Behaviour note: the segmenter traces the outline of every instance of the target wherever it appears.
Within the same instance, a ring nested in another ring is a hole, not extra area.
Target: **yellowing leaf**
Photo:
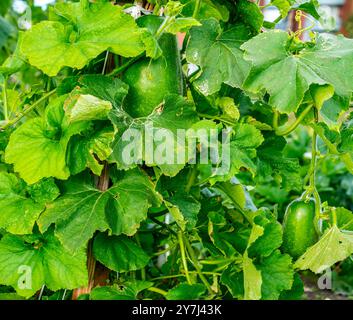
[[[334,225],[333,227],[327,230],[319,241],[314,245],[307,249],[307,251],[300,257],[299,257],[294,266],[301,270],[311,269],[310,270],[316,273],[320,273],[326,269],[330,267],[335,263],[343,260],[350,256],[353,252],[353,235],[349,233],[345,233],[339,230],[337,226]]]
[[[244,299],[247,300],[257,300],[261,299],[261,292],[262,278],[261,273],[260,271],[256,269],[255,265],[253,263],[252,259],[248,258],[247,253],[243,256],[243,261],[244,283]]]
[[[61,197],[51,204],[47,205],[46,211],[42,214],[38,222],[41,232],[46,231],[51,224],[56,223],[55,233],[67,249],[75,252],[85,245],[97,230],[102,232],[109,230],[112,234],[117,235],[124,234],[130,236],[135,234],[141,222],[147,218],[147,210],[153,204],[159,203],[160,199],[154,190],[154,186],[142,172],[136,169],[123,173],[113,186],[106,191],[101,191],[92,186],[92,182],[84,177],[78,175],[68,181],[65,186],[65,191]]]
[[[36,221],[40,214],[44,209],[44,205],[37,203],[27,196],[24,189],[24,184],[16,176],[16,175],[3,172],[0,172],[0,206],[1,210],[0,215],[0,227],[14,234],[30,234]]]
[[[202,94],[206,95],[210,95],[220,90],[222,82],[234,87],[241,86],[249,70],[249,63],[243,59],[243,53],[240,47],[250,36],[249,31],[245,26],[241,25],[235,26],[229,30],[223,31],[218,21],[212,18],[202,22],[202,26],[190,28],[190,40],[186,51],[186,55],[188,62],[198,65],[201,69],[200,74],[193,83]]]
[[[68,99],[65,102],[64,108],[70,122],[84,121],[97,120],[101,120],[106,119],[109,112],[112,108],[112,104],[110,102],[102,100],[94,96],[87,94],[81,95],[73,95]]]

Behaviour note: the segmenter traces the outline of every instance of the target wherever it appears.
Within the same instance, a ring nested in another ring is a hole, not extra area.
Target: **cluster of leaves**
[[[57,298],[61,291],[87,286],[90,279],[86,264],[92,257],[110,271],[105,286],[95,287],[87,299],[135,299],[142,298],[191,299],[209,298],[264,299],[296,299],[302,297],[303,287],[297,271],[307,269],[317,273],[353,254],[353,214],[347,209],[326,207],[323,234],[320,240],[296,261],[282,251],[282,229],[276,208],[261,207],[261,199],[252,200],[248,190],[263,199],[271,185],[275,197],[301,192],[304,186],[300,157],[290,153],[286,138],[278,134],[272,118],[278,117],[280,124],[294,117],[300,118],[319,135],[329,155],[341,160],[349,172],[353,172],[352,124],[343,114],[348,113],[353,89],[353,42],[340,36],[321,34],[304,43],[295,34],[273,29],[275,24],[265,21],[258,5],[247,0],[218,2],[213,0],[154,1],[156,15],[162,6],[168,22],[161,31],[174,34],[184,31],[186,39],[181,53],[187,88],[185,97],[175,94],[165,95],[164,102],[145,118],[133,118],[124,104],[130,88],[113,71],[105,76],[109,60],[119,70],[121,60],[133,62],[143,56],[155,59],[161,55],[157,36],[136,23],[125,11],[131,4],[121,7],[106,1],[61,2],[49,8],[48,19],[35,24],[27,31],[19,34],[16,48],[0,67],[2,78],[2,130],[0,134],[0,231],[0,284],[14,288],[18,295],[29,298],[44,286]],[[193,164],[159,165],[150,161],[142,151],[140,164],[127,165],[122,159],[124,146],[123,132],[130,127],[144,132],[146,123],[152,123],[154,128],[171,130],[176,140],[177,129],[229,129],[230,169],[226,174],[214,175],[214,164]],[[294,7],[320,19],[314,2],[272,1],[280,10],[280,19],[284,18]],[[305,111],[312,104],[318,109],[320,122],[315,124],[313,114]],[[23,78],[29,69],[40,73],[33,83]],[[31,272],[30,281],[21,274],[29,268]]]

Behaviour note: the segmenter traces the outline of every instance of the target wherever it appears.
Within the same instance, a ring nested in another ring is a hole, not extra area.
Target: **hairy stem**
[[[142,280],[146,280],[146,271],[144,266],[141,270],[141,278]],[[136,233],[135,238],[138,245],[142,250],[142,247],[140,239],[138,233]]]
[[[311,161],[308,173],[309,180],[309,184],[308,188],[301,198],[304,200],[311,196],[314,196],[315,202],[315,227],[318,234],[320,234],[319,222],[321,214],[321,201],[320,196],[316,188],[316,176],[317,158],[318,154],[317,147],[317,134],[315,130],[313,130],[312,136],[311,157]],[[319,122],[318,121],[318,110],[314,107],[314,111],[315,123]]]
[[[107,75],[109,76],[113,76],[122,73],[124,71],[134,63],[144,56],[144,53],[142,53],[135,57],[130,59],[122,65],[116,68]]]
[[[166,296],[167,294],[167,292],[161,289],[155,287],[151,287],[147,289],[149,291],[161,294],[162,296]]]
[[[186,257],[185,250],[184,240],[183,236],[182,231],[179,231],[178,234],[178,238],[180,249],[181,257],[184,270],[186,279],[187,279],[188,284],[192,284],[192,282],[189,273]]]
[[[152,217],[149,217],[149,219],[158,225],[162,227],[162,229],[166,229],[172,234],[175,236],[177,236],[176,232],[172,229],[169,226],[169,225],[163,222],[159,221],[159,220]]]
[[[194,251],[187,237],[185,237],[182,235],[183,238],[187,249],[190,256],[192,262],[200,279],[204,284],[208,290],[209,293],[212,294],[214,293],[210,285],[202,272],[202,271],[199,265]]]
[[[273,119],[273,127],[276,131],[278,129],[279,115],[278,111],[276,110],[274,110]]]
[[[201,0],[196,0],[195,5],[195,6],[192,17],[195,18],[196,18],[200,9],[201,5]]]
[[[293,123],[288,123],[282,126],[275,129],[275,133],[280,136],[284,136],[287,135],[296,129],[308,113],[309,113],[313,106],[312,105],[308,105]]]
[[[188,178],[187,184],[185,188],[185,192],[188,193],[189,193],[192,187],[195,183],[196,178],[197,180],[198,170],[196,165],[194,165],[191,169],[191,171]]]

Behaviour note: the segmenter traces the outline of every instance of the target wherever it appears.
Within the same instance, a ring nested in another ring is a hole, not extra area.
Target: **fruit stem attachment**
[[[337,225],[337,215],[336,208],[332,208],[332,221],[333,225]]]
[[[317,155],[318,155],[317,148],[317,134],[315,130],[313,130],[312,137],[311,160],[311,161],[308,173],[309,181],[309,185],[307,189],[303,194],[302,199],[304,200],[313,195],[315,200],[315,227],[318,234],[320,234],[319,224],[321,213],[321,201],[320,196],[316,188],[316,177]],[[316,107],[312,110],[314,111],[315,123],[319,122],[318,121],[318,111]]]
[[[138,60],[144,56],[144,53],[142,53],[135,57],[130,59],[122,65],[116,68],[107,75],[109,76],[113,76],[118,74],[124,71],[130,66]]]
[[[276,135],[283,136],[287,135],[296,129],[308,113],[309,113],[313,106],[312,104],[311,104],[307,106],[297,118],[294,122],[290,123],[286,123],[285,125],[275,128],[274,127]]]

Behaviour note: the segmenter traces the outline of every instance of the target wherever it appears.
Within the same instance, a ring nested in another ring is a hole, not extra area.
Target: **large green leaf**
[[[282,291],[291,289],[293,282],[293,266],[291,262],[291,257],[285,254],[281,254],[279,250],[275,251],[269,256],[265,258],[258,263],[255,263],[257,269],[260,270],[262,279],[261,295],[262,299],[267,300],[274,300],[278,299],[280,294]]]
[[[264,135],[264,142],[257,150],[257,168],[255,180],[260,185],[271,177],[274,179],[278,175],[280,178],[281,184],[284,189],[289,191],[294,190],[300,191],[302,187],[302,178],[300,174],[300,167],[298,159],[284,157],[283,151],[286,145],[286,141],[284,137],[280,137],[273,134],[268,133]]]
[[[240,47],[245,51],[245,59],[251,61],[253,66],[244,84],[245,89],[254,92],[267,92],[270,96],[269,102],[274,108],[283,113],[289,113],[297,110],[302,101],[306,92],[312,84],[325,85],[331,85],[338,96],[345,97],[341,105],[342,110],[348,108],[349,98],[353,89],[352,74],[353,58],[353,40],[343,38],[342,36],[337,36],[326,34],[322,34],[318,35],[314,46],[310,46],[298,52],[291,52],[289,49],[291,38],[287,32],[276,30],[260,34],[247,42]]]
[[[237,17],[236,22],[240,21],[245,25],[250,27],[256,34],[259,33],[263,24],[264,18],[263,14],[258,4],[254,2],[246,0],[238,0],[236,6],[236,13]]]
[[[70,123],[81,121],[99,120],[103,120],[107,119],[107,117],[112,107],[111,102],[102,100],[92,95],[86,94],[78,94],[74,91],[65,102],[64,109]]]
[[[176,192],[173,196],[168,199],[168,200],[171,204],[175,206],[176,210],[178,210],[182,216],[184,222],[186,227],[191,230],[191,229],[195,227],[198,219],[198,214],[201,208],[201,204],[192,196],[188,194],[179,192]]]
[[[94,96],[102,100],[110,102],[114,108],[115,113],[118,108],[121,108],[122,102],[128,92],[128,85],[126,84],[118,78],[113,78],[106,76],[94,74],[95,75],[85,75],[71,79],[71,85],[68,91],[69,92],[75,89],[76,92],[82,94],[86,94]]]
[[[22,236],[22,237],[9,234],[4,236],[0,241],[0,283],[14,287],[17,293],[23,296],[27,297],[31,296],[44,285],[54,291],[61,289],[73,289],[78,287],[87,285],[88,281],[86,262],[85,248],[83,248],[74,255],[68,252],[54,236],[51,231],[43,235]]]
[[[231,172],[234,174],[239,172],[240,168],[246,168],[254,175],[256,170],[256,166],[252,160],[256,155],[256,148],[260,146],[263,143],[264,139],[260,131],[255,126],[248,124],[240,124],[235,126],[234,130],[235,130],[234,136],[232,138],[230,143],[231,157]]]
[[[243,256],[241,265],[230,265],[222,274],[221,280],[230,290],[234,298],[250,300],[269,299],[277,299],[282,291],[291,289],[293,281],[294,272],[290,256],[282,254],[278,249],[282,243],[282,228],[275,218],[265,211],[259,210],[258,212],[254,212],[253,221],[250,234],[247,239],[246,249]]]
[[[254,221],[256,224],[256,226],[260,226],[263,228],[263,232],[254,242],[250,244],[247,250],[249,257],[265,257],[269,256],[272,252],[280,247],[282,243],[282,228],[280,224],[275,220],[271,221],[261,215],[254,217]]]
[[[89,179],[82,179],[82,176],[76,176],[68,181],[66,186],[66,190],[61,197],[51,204],[47,205],[46,211],[41,216],[38,222],[40,228],[43,233],[52,223],[56,224],[55,233],[65,246],[71,250],[76,251],[86,244],[97,230],[103,232],[107,230],[116,235],[124,234],[132,236],[137,230],[141,222],[147,218],[147,210],[154,203],[159,200],[158,196],[154,191],[154,186],[142,172],[136,169],[122,174],[115,184],[106,191],[101,191],[95,188]]]
[[[117,163],[118,168],[125,169],[134,167],[144,161],[149,166],[158,166],[166,176],[174,176],[183,168],[188,159],[186,158],[187,143],[184,147],[179,144],[178,137],[178,130],[188,130],[199,120],[194,105],[180,96],[174,94],[166,96],[163,105],[159,106],[148,116],[144,118],[133,119],[124,112],[121,108],[115,108],[112,112],[110,117],[117,130],[113,147],[113,152],[110,160]],[[185,159],[179,163],[177,160],[178,151],[185,154]],[[156,139],[156,133],[160,134],[160,139]]]
[[[213,184],[218,181],[229,181],[234,175],[239,173],[243,167],[247,169],[254,177],[257,169],[255,161],[257,153],[257,148],[263,143],[264,139],[261,131],[251,124],[243,123],[238,123],[233,128],[234,132],[230,139],[224,142],[221,146],[222,150],[217,151],[223,157],[219,157],[219,161],[217,164],[219,170],[214,170],[215,165],[199,165],[200,170],[201,172],[202,180],[209,179],[210,183]],[[229,151],[229,157],[226,156],[228,149]]]
[[[199,9],[196,16],[197,19],[201,20],[203,19],[214,18],[218,20],[227,21],[229,18],[229,12],[226,6],[212,0],[202,0]],[[181,3],[184,4],[182,14],[186,16],[192,16],[194,12],[197,0],[182,0]]]
[[[71,176],[82,172],[86,168],[90,168],[93,173],[99,176],[101,174],[103,167],[102,161],[107,159],[112,152],[110,145],[112,144],[114,137],[114,130],[109,126],[107,126],[102,129],[93,127],[92,130],[88,130],[83,134],[72,137],[69,144],[67,156],[67,160]]]
[[[234,231],[233,227],[229,226],[229,225],[226,219],[222,214],[215,212],[208,212],[208,234],[212,242],[216,248],[226,256],[232,257],[237,253],[231,241],[235,239],[234,235]]]
[[[326,269],[330,267],[335,263],[343,260],[350,256],[353,252],[353,236],[352,234],[341,232],[335,224],[329,229],[327,229],[321,239],[314,245],[307,249],[307,251],[300,257],[298,259],[295,264],[295,267],[301,270],[309,269],[316,273],[320,273]]]
[[[243,257],[243,261],[244,287],[244,299],[247,300],[257,300],[261,299],[261,288],[263,280],[262,279],[262,275],[261,273],[255,266],[252,259],[251,259],[247,256],[247,252]]]
[[[245,41],[249,39],[250,32],[244,25],[237,25],[223,31],[218,21],[213,19],[203,20],[201,27],[193,27],[190,31],[190,39],[187,47],[186,54],[188,62],[198,65],[201,69],[201,72],[193,83],[202,94],[206,95],[210,95],[220,90],[222,82],[234,87],[241,86],[249,70],[249,64],[243,58],[243,53],[240,47]]]
[[[44,209],[44,205],[37,203],[25,194],[25,184],[18,179],[15,175],[3,172],[0,172],[0,205],[1,209],[0,218],[0,227],[14,234],[31,234],[35,222]]]
[[[12,134],[6,150],[5,157],[6,162],[14,165],[15,171],[20,173],[21,177],[29,184],[34,183],[45,177],[54,177],[60,179],[67,179],[70,173],[66,163],[66,150],[70,137],[86,129],[89,123],[81,122],[69,125],[64,114],[63,106],[66,96],[61,96],[50,103],[47,107],[43,116],[34,118],[27,121],[15,130]]]
[[[29,194],[33,200],[39,203],[44,204],[54,201],[60,194],[60,190],[59,189],[55,183],[53,178],[48,178],[50,179],[43,179],[38,182],[34,184],[30,185],[27,186],[26,190]]]
[[[221,279],[221,283],[223,283],[228,289],[233,297],[237,299],[243,299],[244,295],[244,275],[243,271],[238,270],[230,266],[222,273]]]
[[[93,245],[93,251],[95,258],[108,268],[117,272],[124,272],[137,270],[142,268],[146,266],[150,259],[146,253],[131,239],[125,236],[107,236],[104,232],[95,237]]]
[[[31,64],[37,67],[50,76],[54,76],[65,66],[80,69],[84,67],[89,61],[97,56],[105,50],[109,50],[114,53],[127,57],[135,56],[143,52],[144,48],[141,38],[142,33],[135,23],[133,18],[123,12],[121,7],[108,3],[91,4],[83,9],[80,3],[58,3],[52,11],[51,17],[53,21],[44,21],[35,25],[25,33],[21,47],[21,51],[25,54]]]

